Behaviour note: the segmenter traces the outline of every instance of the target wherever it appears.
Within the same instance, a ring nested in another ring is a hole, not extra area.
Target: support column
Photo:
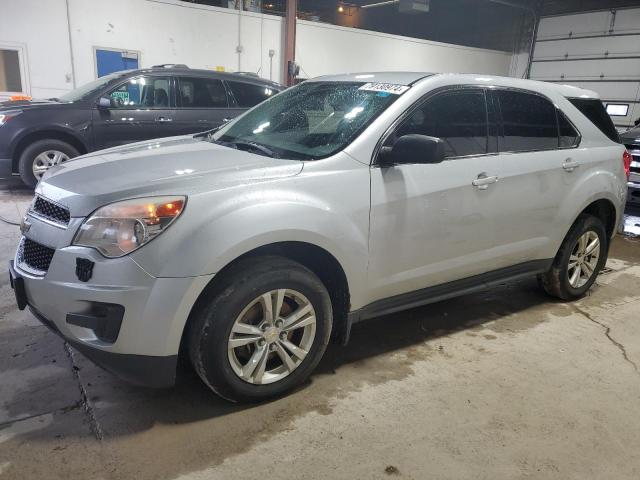
[[[293,76],[289,75],[289,65],[295,61],[295,49],[296,29],[297,7],[297,0],[287,0],[285,24],[285,33],[283,69],[283,83],[288,86],[293,85],[294,81]]]

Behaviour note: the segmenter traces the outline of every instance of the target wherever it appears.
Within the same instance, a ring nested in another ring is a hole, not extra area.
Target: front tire
[[[30,144],[22,153],[19,160],[19,171],[22,181],[29,186],[34,187],[47,170],[52,167],[79,155],[78,150],[71,145],[63,141],[55,139],[43,139]]]
[[[548,294],[564,300],[572,300],[582,297],[593,284],[606,262],[608,249],[608,240],[604,225],[599,218],[586,214],[582,214],[573,225],[566,236],[549,270],[538,277],[539,283]]]
[[[215,393],[230,401],[254,402],[281,395],[304,382],[322,358],[331,334],[332,312],[330,297],[324,285],[314,273],[299,263],[279,257],[267,256],[241,260],[226,273],[224,279],[207,292],[212,297],[199,306],[190,322],[188,333],[188,349],[193,366],[200,377]]]

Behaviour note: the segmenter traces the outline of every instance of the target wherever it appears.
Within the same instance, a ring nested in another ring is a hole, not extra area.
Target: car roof
[[[409,85],[433,76],[446,77],[453,83],[491,84],[501,86],[529,89],[535,91],[554,91],[567,98],[600,99],[596,92],[565,84],[561,84],[509,77],[481,74],[434,73],[428,72],[362,72],[337,75],[327,75],[307,80],[311,82],[321,81],[338,82],[372,82],[389,83],[403,85]]]
[[[426,77],[433,75],[433,73],[421,72],[390,72],[367,72],[349,73],[334,75],[326,75],[306,80],[310,82],[322,81],[337,82],[364,82],[387,83],[402,85],[410,85],[415,82]]]
[[[143,68],[139,69],[122,71],[123,75],[131,76],[132,75],[154,73],[164,73],[174,75],[191,76],[217,78],[232,81],[241,81],[245,83],[250,83],[263,86],[266,85],[281,89],[285,87],[273,81],[262,78],[256,75],[244,72],[240,73],[215,71],[203,69],[194,69],[184,66],[159,66],[157,67]]]

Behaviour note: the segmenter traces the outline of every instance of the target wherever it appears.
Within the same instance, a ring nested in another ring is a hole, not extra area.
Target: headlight
[[[183,196],[161,196],[127,200],[107,205],[98,209],[83,222],[73,241],[74,245],[96,248],[104,257],[113,258],[123,256],[139,248],[150,241],[164,231],[183,211],[187,198]]]

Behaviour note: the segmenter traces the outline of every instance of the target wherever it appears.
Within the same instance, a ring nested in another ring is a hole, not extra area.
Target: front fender
[[[90,126],[90,120],[82,122],[74,126],[54,124],[39,124],[22,129],[18,135],[14,138],[10,147],[12,157],[16,154],[16,149],[21,142],[31,135],[35,134],[39,134],[47,132],[54,132],[60,135],[71,137],[80,144],[88,151],[88,139],[77,132],[84,132],[87,136]]]
[[[345,271],[350,288],[352,299],[359,298],[359,289],[365,285],[368,250],[368,182],[363,182],[364,187],[348,192],[349,202],[339,199],[328,200],[324,196],[305,193],[303,188],[291,189],[266,189],[243,192],[241,187],[237,187],[237,195],[229,196],[229,190],[224,191],[226,200],[216,201],[222,194],[210,194],[189,198],[183,216],[156,240],[133,254],[134,260],[151,275],[158,277],[183,277],[215,274],[238,257],[257,248],[280,242],[304,242],[322,248],[335,257]]]

